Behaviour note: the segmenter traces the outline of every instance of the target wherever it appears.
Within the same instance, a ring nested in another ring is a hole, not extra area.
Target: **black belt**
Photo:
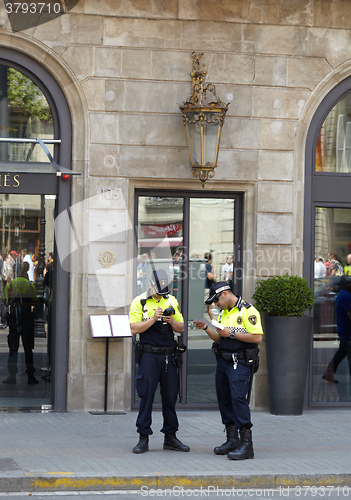
[[[221,349],[218,349],[218,355],[227,361],[233,361],[233,355],[237,360],[241,360],[246,359],[246,353],[244,352],[234,352]]]
[[[154,346],[142,344],[142,351],[147,353],[162,354],[166,354],[164,355],[175,353],[176,351],[176,347],[174,346],[170,347],[160,346]]]

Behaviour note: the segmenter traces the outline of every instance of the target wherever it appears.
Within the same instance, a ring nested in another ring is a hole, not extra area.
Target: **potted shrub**
[[[253,298],[257,309],[264,314],[265,335],[267,356],[267,363],[270,409],[270,413],[278,415],[301,415],[303,410],[303,404],[310,348],[313,331],[313,316],[303,316],[306,312],[311,310],[315,300],[314,295],[306,279],[286,274],[267,279],[258,280]]]

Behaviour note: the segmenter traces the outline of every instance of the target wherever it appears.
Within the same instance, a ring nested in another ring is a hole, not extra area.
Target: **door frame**
[[[334,87],[323,99],[317,109],[311,121],[307,135],[305,149],[305,186],[304,209],[304,230],[303,234],[304,248],[304,255],[308,256],[303,262],[303,276],[309,281],[311,288],[314,288],[314,257],[315,235],[315,207],[338,208],[351,208],[350,196],[351,188],[351,173],[316,172],[315,168],[317,140],[323,123],[334,106],[347,95],[351,93],[351,75]],[[325,402],[312,402],[313,374],[313,340],[312,338],[310,352],[309,375],[307,401],[309,407],[332,407],[351,406],[351,403]]]
[[[234,244],[233,249],[234,261],[237,267],[243,269],[244,222],[243,218],[244,192],[236,191],[204,191],[206,192],[187,190],[168,190],[156,189],[136,188],[134,191],[134,244],[133,254],[136,260],[138,249],[137,243],[138,239],[137,229],[138,227],[138,200],[139,196],[155,196],[184,198],[183,213],[183,246],[188,255],[189,247],[189,235],[190,201],[191,198],[202,198],[231,199],[235,200],[234,209]],[[177,402],[176,408],[185,407],[190,409],[195,408],[216,408],[218,404],[190,404],[186,402],[186,393],[187,381],[186,377],[187,367],[187,352],[183,353],[182,375],[182,397],[181,402]],[[182,341],[187,347],[188,341],[188,309],[189,273],[187,273],[187,278],[183,280],[182,299],[180,306],[183,314],[185,327],[182,336]],[[135,361],[133,356],[132,362],[131,391],[131,409],[137,409],[138,405],[135,401]],[[242,295],[243,279],[243,274],[237,281],[235,291],[237,295]],[[133,298],[137,295],[136,280],[136,267],[133,270]],[[154,404],[155,409],[161,408],[161,404]],[[189,259],[187,259],[187,266],[189,263]]]
[[[0,47],[0,63],[13,67],[29,77],[42,91],[49,103],[54,118],[54,139],[61,139],[61,145],[54,148],[54,159],[56,163],[71,170],[72,128],[71,114],[64,94],[58,83],[48,71],[36,61],[24,54],[6,47]],[[57,249],[55,244],[55,261],[53,281],[55,291],[53,304],[52,319],[54,354],[52,361],[52,404],[54,411],[65,411],[67,407],[68,338],[69,324],[69,273],[63,269],[58,258]],[[26,179],[26,186],[20,192],[24,194],[56,194],[57,198],[55,218],[71,206],[71,180],[65,181],[60,177],[56,177],[56,182],[52,183],[53,174],[50,174],[50,181],[46,176],[46,180],[50,185],[49,192],[45,192],[45,173],[31,173],[29,163],[28,173],[23,174]],[[69,227],[62,229],[65,244],[69,253],[70,240],[69,235]],[[18,194],[15,188],[0,187],[0,193]],[[0,170],[7,171],[8,163],[0,162]],[[22,169],[28,166],[27,162],[17,162]],[[16,162],[11,162],[14,166]]]

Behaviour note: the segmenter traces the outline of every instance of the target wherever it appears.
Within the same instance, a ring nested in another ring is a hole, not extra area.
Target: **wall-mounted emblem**
[[[116,257],[114,253],[112,251],[108,250],[103,250],[99,255],[99,262],[102,264],[103,268],[108,268],[112,266],[116,259]]]

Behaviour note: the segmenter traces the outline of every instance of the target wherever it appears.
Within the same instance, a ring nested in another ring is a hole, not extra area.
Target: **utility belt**
[[[135,359],[136,363],[139,363],[141,358],[144,353],[160,354],[167,355],[171,354],[175,354],[174,359],[174,364],[178,367],[182,365],[181,355],[185,352],[187,348],[184,344],[179,345],[176,343],[172,346],[169,347],[165,346],[154,346],[146,344],[142,344],[141,342],[135,342]]]
[[[214,342],[212,346],[212,350],[217,358],[218,356],[223,358],[227,362],[233,363],[235,368],[238,360],[244,360],[248,366],[253,366],[253,373],[257,372],[259,365],[259,359],[258,355],[259,349],[257,345],[251,348],[242,351],[236,352],[231,351],[223,349],[219,347],[219,343]]]
[[[169,347],[163,346],[154,346],[145,344],[141,344],[141,348],[142,352],[149,353],[158,354],[162,354],[166,355],[168,354],[172,354],[176,352],[176,346]]]

